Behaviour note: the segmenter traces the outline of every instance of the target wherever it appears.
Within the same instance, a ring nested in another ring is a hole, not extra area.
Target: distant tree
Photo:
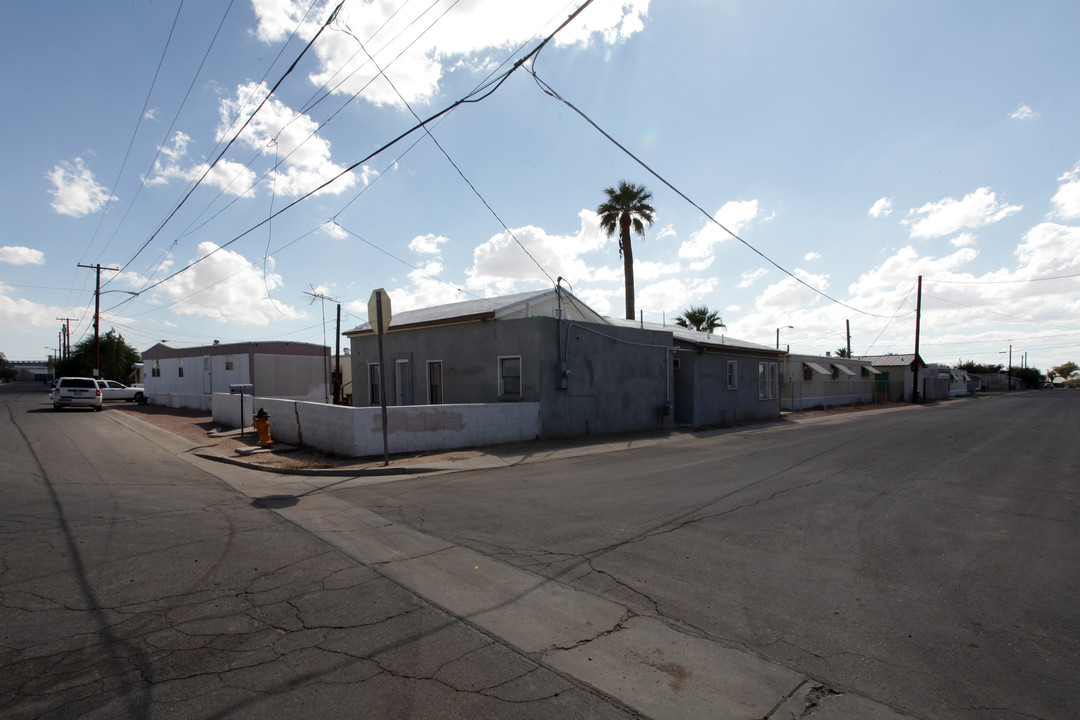
[[[709,333],[718,328],[727,328],[717,311],[710,311],[708,307],[704,305],[699,307],[692,306],[686,310],[679,316],[675,318],[675,323],[679,326]]]
[[[979,374],[988,374],[1005,372],[1004,364],[997,364],[993,365],[976,363],[973,361],[969,361],[958,362],[956,367],[964,370],[970,373]]]
[[[845,347],[836,348],[835,355],[840,358],[847,358],[851,357],[851,352]]]
[[[1045,377],[1037,368],[1031,367],[1013,367],[1011,373],[1014,378],[1018,378],[1029,388],[1037,388],[1045,381]]]
[[[597,207],[601,230],[609,237],[619,231],[619,251],[624,263],[624,275],[626,318],[632,320],[635,316],[633,255],[631,241],[631,230],[640,236],[644,235],[645,225],[651,225],[655,219],[655,210],[649,203],[653,195],[644,186],[620,181],[617,187],[610,187],[603,189],[608,199]]]
[[[1052,368],[1053,372],[1064,379],[1068,380],[1073,374],[1077,372],[1080,368],[1075,362],[1071,361]]]
[[[140,361],[141,357],[138,351],[129,345],[113,328],[99,338],[100,365],[99,370],[101,378],[125,382],[129,377],[132,364]],[[69,358],[56,362],[55,376],[90,376],[94,369],[95,353],[93,336],[88,336],[75,345]]]
[[[7,367],[7,359],[4,353],[0,351],[0,379],[4,382],[9,382],[17,376],[17,371],[13,368]]]

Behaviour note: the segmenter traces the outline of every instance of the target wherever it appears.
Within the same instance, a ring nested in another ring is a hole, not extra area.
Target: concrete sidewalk
[[[265,471],[238,482],[231,472],[222,477],[259,507],[275,512],[359,562],[551,670],[584,683],[648,718],[724,717],[751,720],[787,720],[812,716],[824,720],[899,720],[912,717],[855,693],[835,691],[825,682],[744,651],[633,612],[628,607],[509,564],[358,506],[341,491],[353,486],[431,474],[481,470],[707,439],[727,434],[785,431],[810,422],[850,421],[863,414],[906,411],[917,405],[839,414],[805,414],[777,422],[706,431],[609,437],[590,442],[542,441],[489,448],[455,459],[453,454],[406,464],[358,463],[342,467],[301,470],[269,467],[211,452],[198,452],[199,457]]]
[[[466,448],[421,456],[392,456],[386,465],[381,458],[337,458],[325,463],[328,467],[298,467],[275,463],[273,457],[287,457],[300,449],[283,443],[264,449],[256,446],[253,428],[232,429],[211,433],[212,437],[239,438],[243,432],[249,440],[250,447],[233,452],[210,448],[194,453],[202,458],[278,474],[333,477],[378,477],[473,471],[651,447],[656,445],[695,441],[735,433],[757,432],[808,423],[849,420],[869,414],[889,413],[929,407],[905,404],[879,408],[841,408],[834,410],[782,414],[779,421],[743,425],[726,428],[643,432],[608,436],[534,441],[476,448]]]

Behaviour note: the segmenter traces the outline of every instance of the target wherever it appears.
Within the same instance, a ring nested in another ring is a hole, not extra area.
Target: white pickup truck
[[[100,379],[96,381],[101,391],[103,401],[119,401],[136,402],[144,405],[146,401],[144,388],[140,385],[127,386],[117,381]]]

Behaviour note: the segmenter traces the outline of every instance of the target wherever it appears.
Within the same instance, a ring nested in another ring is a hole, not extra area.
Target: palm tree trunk
[[[620,220],[620,233],[624,262],[625,299],[626,319],[635,320],[635,292],[633,262],[633,253],[631,243],[631,234],[630,229],[631,223],[629,215],[624,213]]]

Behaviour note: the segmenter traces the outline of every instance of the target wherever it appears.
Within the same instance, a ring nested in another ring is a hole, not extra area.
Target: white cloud
[[[92,172],[86,167],[82,158],[78,157],[71,163],[64,161],[60,162],[46,175],[53,185],[51,206],[55,212],[75,217],[81,217],[101,209],[111,200],[116,200],[105,187],[96,183]]]
[[[25,265],[29,264],[38,265],[43,265],[45,262],[45,257],[43,252],[33,249],[21,246],[5,246],[0,248],[0,262],[16,265]]]
[[[907,217],[901,223],[911,226],[910,237],[933,238],[941,237],[966,228],[975,228],[994,223],[1021,210],[1022,206],[997,203],[996,194],[987,187],[982,187],[958,201],[952,198],[947,198],[935,203],[926,203],[922,207],[910,210]]]
[[[593,279],[596,273],[580,256],[601,248],[611,241],[599,231],[596,213],[583,209],[579,214],[580,228],[576,234],[562,236],[549,234],[541,228],[532,226],[513,229],[513,238],[508,232],[499,233],[475,248],[473,254],[473,266],[467,271],[469,288],[501,292],[515,292],[519,283],[532,287],[547,285],[551,282],[541,269],[541,265],[553,279],[561,275],[572,285],[580,280]]]
[[[956,247],[969,247],[976,244],[976,236],[971,233],[961,233],[961,234],[950,240],[951,244]]]
[[[753,271],[746,271],[741,274],[740,281],[737,287],[744,288],[749,287],[764,276],[769,272],[769,268],[760,268]]]
[[[821,254],[815,251],[812,251],[807,253],[804,257],[804,261],[811,261],[816,260],[821,258],[822,256]]]
[[[1022,104],[1018,106],[1017,110],[1010,114],[1010,117],[1014,119],[1024,120],[1038,117],[1039,113],[1035,111],[1029,106],[1025,104]]]
[[[56,317],[66,316],[61,308],[44,306],[22,298],[13,297],[13,288],[0,281],[0,329],[7,331],[39,333],[42,328],[56,329]],[[13,353],[8,349],[8,358],[12,357]]]
[[[658,315],[663,312],[668,313],[668,317],[672,317],[671,313],[679,313],[691,304],[697,304],[714,292],[718,284],[717,278],[699,278],[685,280],[681,278],[670,278],[659,282],[647,285],[636,292],[636,308],[648,315]],[[619,313],[620,317],[625,313]]]
[[[801,269],[796,269],[793,273],[801,282],[792,277],[788,276],[766,288],[755,300],[755,305],[759,311],[767,308],[771,312],[785,313],[804,309],[816,304],[823,297],[811,288],[815,288],[823,292],[828,291],[828,275],[822,274],[816,275]]]
[[[178,179],[188,182],[196,180],[206,174],[203,183],[235,196],[252,197],[256,176],[254,171],[240,163],[226,159],[220,160],[207,174],[207,163],[191,166],[184,166],[191,137],[182,132],[177,132],[173,137],[171,143],[161,146],[158,158],[155,162],[151,176],[147,182],[153,185],[164,184],[173,179]]]
[[[176,314],[203,317],[230,324],[265,326],[273,320],[303,318],[304,313],[274,300],[268,300],[267,295],[283,285],[282,277],[272,271],[274,264],[273,258],[267,259],[265,276],[260,267],[254,266],[238,253],[223,249],[211,242],[202,242],[198,248],[198,254],[207,258],[161,285],[160,289],[173,305],[172,309]]]
[[[492,52],[501,58],[511,48],[553,30],[567,15],[563,0],[536,0],[526,3],[511,3],[500,0],[478,0],[453,5],[448,12],[428,12],[430,4],[372,3],[345,6],[330,29],[324,32],[314,49],[321,67],[309,76],[314,85],[324,85],[345,96],[360,93],[359,99],[378,105],[401,105],[401,100],[386,80],[380,76],[377,65],[383,69],[408,103],[427,102],[441,90],[441,82],[447,74],[463,67],[479,71],[493,64]],[[598,0],[555,37],[555,44],[588,43],[595,37],[612,44],[642,30],[649,0]],[[267,42],[279,42],[289,36],[308,11],[310,0],[254,0],[253,5],[258,22],[257,37]],[[307,42],[324,22],[335,2],[324,3],[310,14],[297,33]],[[365,50],[375,56],[372,64]]]
[[[266,158],[272,157],[280,164],[278,169],[272,171],[267,181],[277,194],[292,197],[303,195],[343,172],[345,168],[332,162],[330,143],[317,134],[319,125],[307,115],[296,113],[275,97],[268,100],[253,118],[252,114],[269,92],[269,88],[263,83],[250,83],[237,87],[235,98],[222,98],[219,109],[221,121],[218,130],[218,141],[229,138],[250,118],[237,141],[253,149],[264,151]],[[339,194],[354,186],[358,178],[354,173],[348,173],[320,192]],[[227,168],[222,170],[222,179],[229,178],[234,174],[235,168]],[[369,169],[365,168],[365,174],[361,176],[366,183],[369,179]]]
[[[409,245],[410,250],[419,254],[439,255],[440,251],[440,245],[444,243],[448,242],[448,238],[431,234],[418,236],[411,241]]]
[[[1080,162],[1072,170],[1062,175],[1059,179],[1062,183],[1052,199],[1054,210],[1053,214],[1060,219],[1073,219],[1080,218]]]
[[[888,198],[882,197],[874,203],[874,204],[867,213],[872,217],[877,218],[890,215],[892,211],[892,201]]]
[[[679,247],[678,257],[692,261],[692,269],[699,270],[707,268],[714,261],[714,246],[729,239],[731,235],[715,223],[707,221],[705,225]],[[741,236],[759,214],[758,200],[754,199],[746,201],[728,201],[714,214],[715,220],[735,234]]]

